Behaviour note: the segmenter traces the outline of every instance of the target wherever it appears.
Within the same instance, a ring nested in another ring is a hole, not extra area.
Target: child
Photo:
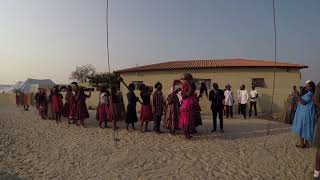
[[[152,90],[148,86],[143,85],[140,89],[141,93],[140,94],[142,101],[143,102],[141,106],[141,112],[140,116],[141,124],[140,131],[143,133],[145,131],[146,133],[148,130],[148,122],[152,121],[153,119],[152,109],[150,99],[151,94]],[[143,131],[143,126],[145,122],[145,130]]]
[[[155,132],[156,130],[156,133],[161,133],[160,129],[161,119],[165,109],[165,103],[162,91],[162,84],[159,82],[157,82],[154,87],[155,87],[156,91],[153,94],[152,108],[154,116],[155,116],[154,129]]]
[[[107,128],[108,115],[108,111],[109,101],[109,97],[110,95],[106,88],[107,87],[102,87],[101,90],[99,98],[100,99],[98,107],[98,116],[99,124],[100,128],[102,128],[102,124],[105,123],[105,128]]]
[[[113,120],[113,128],[114,130],[118,128],[115,123],[121,119],[121,114],[120,109],[121,107],[120,100],[117,94],[117,90],[116,87],[113,86],[111,89],[111,94],[109,98],[110,105],[109,108],[109,118],[112,122]]]
[[[134,123],[138,122],[138,120],[136,110],[136,104],[139,100],[136,96],[134,92],[135,88],[135,86],[134,84],[130,84],[128,87],[129,92],[127,94],[128,102],[127,109],[126,120],[127,126],[127,130],[129,130],[129,124],[131,124],[133,130],[136,130],[134,126]]]

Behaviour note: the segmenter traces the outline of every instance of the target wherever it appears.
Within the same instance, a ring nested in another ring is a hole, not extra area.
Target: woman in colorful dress
[[[78,108],[77,109],[77,115],[75,119],[76,121],[76,125],[79,126],[78,121],[80,121],[82,126],[84,126],[84,120],[88,118],[89,118],[89,113],[86,104],[86,99],[91,97],[91,90],[89,91],[89,95],[85,94],[84,90],[85,89],[81,87],[79,90],[78,96],[76,98]]]
[[[200,92],[198,96],[196,92],[196,87],[194,83],[192,83],[192,86],[195,92],[194,95],[197,100],[197,104],[196,102],[194,110],[195,110],[194,119],[194,128],[192,132],[194,134],[198,133],[198,131],[196,129],[197,127],[202,125],[201,110],[200,103],[199,105],[200,98],[201,100],[204,94],[208,99],[208,93],[207,88],[205,83],[201,83],[200,90]]]
[[[113,128],[114,130],[118,128],[116,123],[121,120],[121,107],[120,100],[118,96],[117,89],[114,85],[111,89],[111,94],[109,98],[110,105],[109,108],[109,118],[113,123]]]
[[[148,123],[151,121],[153,121],[153,117],[151,104],[151,100],[150,95],[151,97],[152,90],[150,87],[143,85],[140,88],[141,94],[140,92],[140,96],[142,100],[141,108],[140,119],[141,123],[140,130],[141,133],[149,131],[148,130]],[[144,131],[143,130],[144,123],[145,123],[145,127]]]
[[[107,128],[108,114],[109,98],[110,95],[106,87],[102,87],[100,93],[99,99],[100,99],[98,107],[98,116],[99,124],[100,128],[103,128],[102,126],[103,122],[105,126],[104,127]]]
[[[171,92],[167,98],[166,105],[165,120],[164,124],[166,129],[169,129],[171,134],[174,134],[176,129],[178,129],[179,117],[179,113],[180,103],[178,95],[177,95],[180,91],[181,90],[179,86],[180,82],[181,81],[174,81],[173,86],[173,87],[171,90]]]
[[[180,128],[183,132],[186,138],[189,139],[193,137],[190,135],[194,129],[195,122],[194,122],[196,114],[195,108],[197,105],[197,98],[195,95],[195,90],[192,86],[193,80],[193,76],[189,73],[185,73],[181,79],[182,85],[181,94],[182,92],[182,100],[180,110],[179,126]]]
[[[136,104],[139,100],[137,96],[136,96],[134,92],[135,88],[135,86],[134,84],[130,84],[128,87],[129,92],[127,94],[128,101],[127,110],[126,118],[127,130],[129,130],[129,126],[131,123],[133,131],[134,130],[136,130],[134,126],[135,123],[139,121],[138,120],[136,109]]]
[[[67,118],[69,118],[69,116],[71,108],[71,99],[73,95],[72,88],[73,87],[69,85],[67,88],[67,92],[65,98],[65,103],[63,109],[63,116]]]
[[[313,82],[309,82],[306,88],[307,93],[300,98],[299,97],[299,102],[295,115],[293,123],[292,131],[296,134],[300,136],[300,144],[296,145],[296,147],[303,148],[307,148],[309,147],[309,143],[313,141],[314,132],[315,124],[315,110],[313,100],[313,96],[315,89],[315,85]]]

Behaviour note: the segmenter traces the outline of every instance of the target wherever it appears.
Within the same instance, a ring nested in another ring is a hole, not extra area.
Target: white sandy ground
[[[159,135],[152,133],[141,134],[137,131],[126,132],[122,121],[121,128],[118,132],[120,140],[116,146],[113,140],[113,134],[111,129],[99,129],[96,121],[92,117],[86,121],[86,128],[69,125],[65,121],[59,125],[50,120],[41,120],[36,117],[34,109],[28,112],[23,112],[12,106],[0,106],[0,179],[116,179],[230,179],[296,179],[301,180],[310,179],[314,165],[315,149],[304,150],[295,148],[296,138],[290,131],[290,127],[283,124],[257,119],[243,120],[239,119],[225,120],[225,128],[226,132],[223,136],[219,133],[211,134],[211,120],[206,120],[200,129],[200,134],[192,140],[186,140],[181,136],[173,136],[167,133]],[[270,124],[271,134],[267,139],[265,148],[264,143],[266,138],[265,129]]]

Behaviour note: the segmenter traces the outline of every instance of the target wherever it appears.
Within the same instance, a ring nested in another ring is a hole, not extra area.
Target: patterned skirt
[[[151,105],[141,105],[141,107],[140,120],[143,122],[148,122],[153,121],[153,118],[152,109]]]
[[[167,109],[166,110],[165,116],[165,120],[164,124],[165,128],[170,129],[177,129],[179,126],[179,111],[176,109],[175,108],[173,104],[172,105],[168,105]]]

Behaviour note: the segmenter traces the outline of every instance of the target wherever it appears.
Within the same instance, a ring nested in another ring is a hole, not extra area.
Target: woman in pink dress
[[[71,99],[73,95],[72,88],[73,87],[69,86],[67,88],[67,92],[65,98],[65,103],[63,109],[63,116],[67,118],[69,118],[70,111],[71,107]]]
[[[181,94],[182,92],[182,98],[180,110],[179,127],[182,131],[187,139],[189,139],[193,137],[190,135],[194,129],[195,124],[194,120],[195,114],[195,106],[196,108],[198,103],[197,101],[197,97],[196,97],[194,88],[192,88],[192,84],[193,78],[191,74],[189,73],[185,73],[181,79],[182,85]]]
[[[99,127],[102,128],[103,128],[102,124],[104,123],[105,126],[103,127],[107,128],[107,122],[109,121],[108,117],[109,101],[109,97],[110,95],[106,87],[102,87],[100,92],[98,109],[98,113]]]

